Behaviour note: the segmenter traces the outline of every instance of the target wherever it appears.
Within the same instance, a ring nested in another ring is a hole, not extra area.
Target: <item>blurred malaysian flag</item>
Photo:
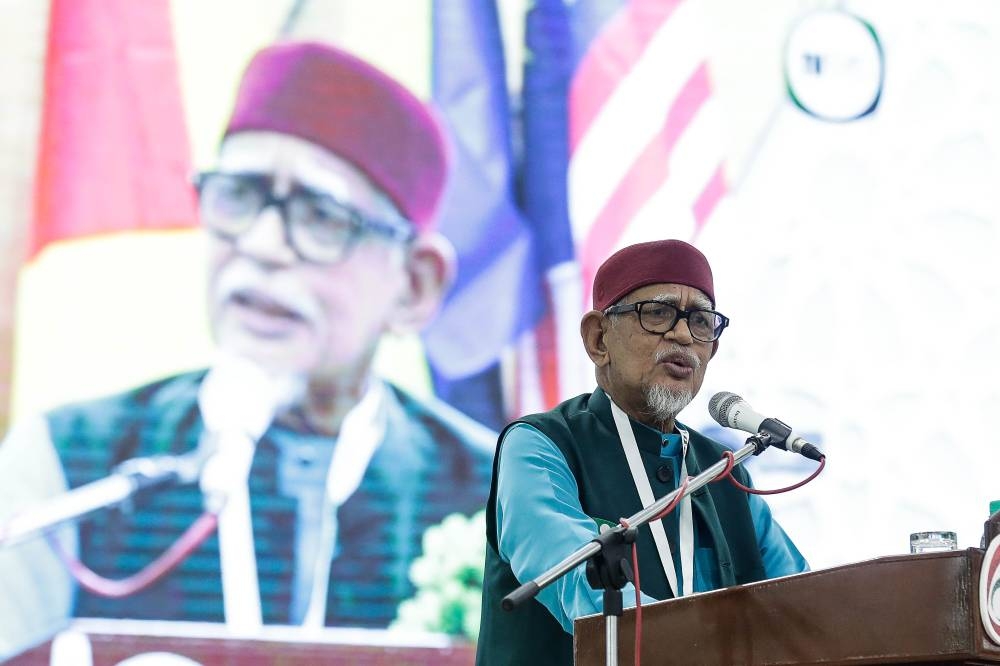
[[[482,149],[494,144],[487,166],[462,171],[466,178],[485,171],[495,178],[488,201],[504,201],[485,216],[471,207],[463,217],[465,234],[481,234],[494,268],[516,242],[526,249],[514,271],[479,270],[480,290],[488,283],[492,316],[504,325],[491,331],[490,346],[475,340],[479,357],[500,358],[503,347],[514,344],[513,371],[505,376],[507,417],[549,408],[564,399],[593,387],[592,366],[583,353],[578,333],[580,317],[590,306],[590,288],[596,268],[612,252],[631,243],[669,237],[694,240],[726,192],[719,121],[714,113],[699,0],[536,0],[526,14],[526,60],[521,98],[522,153],[516,162],[510,150],[510,122],[502,124],[503,63],[493,2],[435,3],[435,98],[457,133],[467,132],[467,143]],[[438,87],[455,67],[468,73],[473,61],[492,75],[468,76],[463,90],[468,99],[496,101],[489,112],[463,118]],[[443,46],[459,24],[440,21],[445,12],[491,15],[493,31],[464,30],[465,51],[446,65]],[[483,257],[469,261],[459,246],[459,265],[474,271]],[[474,183],[466,182],[462,189],[471,199]],[[457,293],[473,284],[460,277]],[[446,317],[437,323],[454,331]],[[506,213],[502,220],[495,215],[502,208]],[[474,39],[490,34],[476,46]]]

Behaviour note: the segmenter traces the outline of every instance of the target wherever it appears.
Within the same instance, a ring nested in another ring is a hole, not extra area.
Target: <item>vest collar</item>
[[[661,452],[662,438],[660,431],[639,422],[626,414],[635,436],[638,448],[643,452],[659,457]],[[617,432],[611,409],[611,400],[607,393],[598,386],[590,396],[589,408],[603,425],[613,433]],[[675,427],[691,430],[675,419]]]

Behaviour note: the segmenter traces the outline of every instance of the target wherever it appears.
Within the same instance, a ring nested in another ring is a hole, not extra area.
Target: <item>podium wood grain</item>
[[[984,553],[977,548],[962,551],[886,557],[652,604],[643,608],[643,664],[699,666],[820,664],[830,666],[881,664],[1000,664],[1000,647],[987,639],[980,620],[979,573]],[[579,666],[602,666],[605,662],[604,618],[597,615],[579,619],[575,626],[575,663]],[[619,622],[619,659],[622,664],[633,663],[635,612],[630,608]]]

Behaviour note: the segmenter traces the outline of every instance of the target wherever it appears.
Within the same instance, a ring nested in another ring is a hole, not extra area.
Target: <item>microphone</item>
[[[205,429],[205,436],[199,446],[209,450],[210,456],[201,474],[200,485],[206,510],[218,516],[218,535],[224,617],[227,625],[239,631],[254,631],[263,624],[248,479],[257,443],[278,413],[298,397],[298,392],[304,388],[302,378],[285,373],[272,373],[247,358],[221,351],[219,356],[199,388],[198,403]]]
[[[708,410],[713,419],[722,426],[736,429],[753,434],[769,434],[769,444],[798,454],[819,462],[825,456],[817,447],[795,432],[788,425],[777,419],[764,417],[755,411],[742,397],[730,392],[718,392],[710,399]]]
[[[245,481],[255,443],[270,424],[276,411],[296,399],[303,387],[298,376],[271,376],[248,361],[229,355],[221,355],[206,378],[198,397],[206,428],[212,436],[194,450],[174,455],[167,454],[128,459],[120,463],[105,477],[70,490],[15,513],[0,523],[0,548],[17,544],[61,523],[79,519],[100,509],[120,505],[138,493],[198,482],[210,508],[220,507],[233,486]]]
[[[0,525],[0,548],[17,544],[59,524],[81,518],[100,509],[121,504],[140,492],[182,484],[194,483],[198,478],[207,458],[200,450],[180,455],[159,455],[126,460],[115,467],[108,476],[65,492],[14,514]]]
[[[245,484],[256,444],[270,425],[277,412],[299,399],[304,388],[304,380],[295,374],[272,374],[250,360],[231,353],[219,352],[199,391],[198,404],[207,435],[200,446],[207,460],[200,474],[199,482],[208,504],[217,504],[220,499]]]

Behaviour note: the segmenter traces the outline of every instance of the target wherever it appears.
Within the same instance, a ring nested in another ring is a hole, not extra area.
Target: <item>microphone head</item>
[[[297,398],[303,387],[300,378],[294,376],[274,375],[249,360],[231,353],[219,352],[199,391],[198,402],[206,430],[217,433],[221,432],[245,435],[256,442],[268,428],[276,413]]]
[[[736,423],[735,415],[732,408],[739,403],[744,402],[742,397],[734,393],[723,391],[715,394],[710,400],[708,408],[711,417],[720,425],[724,427],[733,428],[739,427]]]
[[[200,486],[205,496],[206,508],[214,513],[220,511],[224,499],[241,487],[245,487],[256,444],[270,425],[276,414],[296,398],[303,388],[302,379],[296,376],[272,374],[248,359],[221,350],[199,389],[198,403],[207,436],[199,442],[200,472]]]

